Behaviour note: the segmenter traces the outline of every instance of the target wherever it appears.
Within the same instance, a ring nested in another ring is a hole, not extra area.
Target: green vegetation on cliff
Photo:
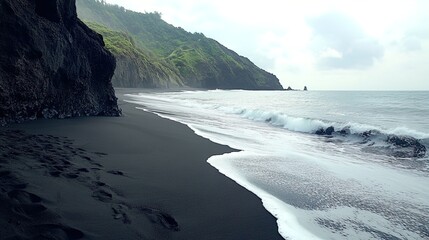
[[[184,85],[175,67],[163,60],[148,54],[135,45],[134,39],[130,36],[122,32],[112,30],[100,24],[92,22],[85,22],[89,27],[103,36],[106,48],[112,52],[115,56],[117,61],[117,67],[112,80],[113,85],[117,87],[135,87],[160,88],[183,87]]]
[[[134,40],[128,35],[124,33],[112,30],[102,25],[96,23],[90,22],[85,22],[86,25],[103,36],[106,47],[115,55],[128,55],[136,53],[140,55],[140,52],[135,46]]]
[[[215,40],[207,38],[201,33],[190,33],[181,28],[174,27],[161,19],[160,13],[139,13],[127,10],[122,7],[108,4],[95,0],[77,0],[77,8],[79,17],[85,21],[104,25],[104,26],[89,24],[92,28],[104,36],[108,48],[118,57],[134,56],[136,52],[145,57],[138,57],[144,61],[148,61],[159,67],[158,72],[164,72],[163,76],[169,76],[165,83],[176,82],[172,85],[160,84],[166,87],[186,85],[191,87],[231,89],[282,89],[277,77],[259,68],[248,59],[223,46]],[[134,84],[127,87],[136,87]],[[145,69],[150,72],[151,68]],[[152,81],[157,82],[160,78]],[[118,86],[115,79],[114,84]]]

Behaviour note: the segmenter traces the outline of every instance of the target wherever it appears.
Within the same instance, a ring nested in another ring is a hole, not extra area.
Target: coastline
[[[1,203],[0,212],[4,217],[0,224],[3,228],[0,232],[1,239],[17,235],[21,237],[50,236],[61,236],[65,239],[280,239],[275,218],[265,210],[259,198],[220,173],[206,161],[209,157],[235,151],[231,148],[213,143],[197,135],[185,125],[159,117],[154,114],[135,109],[135,105],[123,101],[122,94],[130,90],[119,89],[116,94],[119,98],[119,104],[123,111],[123,117],[92,117],[58,120],[40,120],[1,127],[1,145],[3,154],[0,160],[0,177],[2,181]]]

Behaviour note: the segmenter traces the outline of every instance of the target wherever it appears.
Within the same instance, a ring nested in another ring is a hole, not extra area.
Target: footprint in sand
[[[110,202],[113,198],[113,193],[108,190],[105,188],[102,188],[95,190],[92,195],[93,198],[102,202]]]
[[[36,195],[23,190],[20,190],[16,189],[8,192],[8,194],[9,198],[13,199],[21,203],[39,203],[43,200],[38,196]]]
[[[152,223],[158,224],[167,229],[173,231],[180,231],[180,229],[179,225],[175,219],[170,215],[157,209],[151,208],[143,207],[139,210],[146,215]]]
[[[125,175],[122,171],[114,170],[110,170],[106,172],[113,175],[121,176],[125,176]]]
[[[48,210],[42,203],[42,198],[32,193],[19,189],[15,189],[8,192],[8,196],[11,200],[12,206],[11,210],[18,216],[21,216],[27,219],[32,218],[39,216]]]
[[[123,220],[121,221],[125,224],[130,224],[131,222],[131,221],[127,213],[125,212],[129,211],[129,207],[123,204],[115,204],[111,206],[112,211],[112,215],[115,220]]]

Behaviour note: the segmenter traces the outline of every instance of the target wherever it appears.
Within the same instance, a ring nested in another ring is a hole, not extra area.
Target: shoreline
[[[129,89],[117,89],[117,94],[124,117],[91,117],[57,120],[39,120],[2,127],[0,139],[3,153],[0,163],[2,185],[0,213],[5,216],[1,222],[0,238],[14,236],[27,237],[56,235],[63,239],[283,239],[279,234],[275,218],[265,210],[259,198],[219,172],[206,161],[209,157],[235,151],[229,147],[216,144],[197,135],[185,125],[136,109],[134,104],[124,102],[121,94]]]

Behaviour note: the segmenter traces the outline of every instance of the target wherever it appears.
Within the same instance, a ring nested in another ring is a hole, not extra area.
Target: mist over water
[[[212,157],[207,161],[221,172],[260,197],[266,209],[278,219],[279,232],[288,239],[429,239],[429,161],[427,152],[422,150],[429,147],[429,109],[426,105],[429,101],[429,92],[294,92],[272,91],[216,91],[148,93],[127,96],[129,100],[140,105],[142,109],[156,113],[161,116],[187,124],[198,134],[215,142],[228,145],[243,151]],[[328,134],[315,134],[321,129],[326,130],[333,126],[333,131]]]

